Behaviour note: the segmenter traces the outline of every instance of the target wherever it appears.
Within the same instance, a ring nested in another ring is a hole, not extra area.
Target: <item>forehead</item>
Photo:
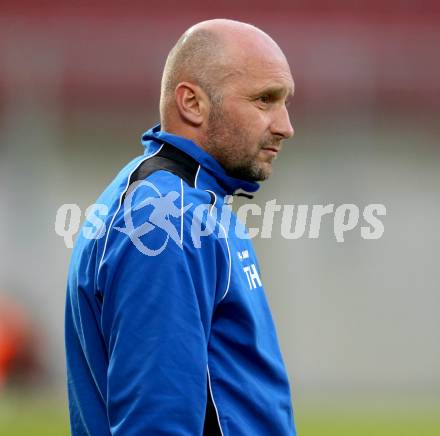
[[[282,56],[246,56],[235,69],[237,73],[231,76],[231,84],[236,92],[246,94],[250,94],[265,91],[286,95],[293,95],[294,91],[294,83],[289,66],[286,59]]]

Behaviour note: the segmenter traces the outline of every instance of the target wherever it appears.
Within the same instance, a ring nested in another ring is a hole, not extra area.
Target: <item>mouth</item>
[[[266,146],[268,147],[264,147],[260,150],[262,150],[267,153],[276,157],[280,150],[280,147],[272,146]]]

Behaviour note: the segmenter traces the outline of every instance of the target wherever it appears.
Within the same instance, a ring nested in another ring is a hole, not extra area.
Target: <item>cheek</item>
[[[248,101],[240,101],[238,102],[234,102],[229,104],[227,108],[225,107],[227,113],[230,119],[240,126],[245,128],[249,126],[253,128],[257,128],[262,125],[266,122],[265,118],[265,113],[262,111],[252,103]]]
[[[268,127],[267,113],[261,110],[254,105],[247,102],[244,104],[232,104],[224,108],[223,127],[221,128],[226,129],[226,134],[229,138],[230,143],[234,144],[235,151],[244,154],[253,154],[257,152],[262,139],[267,135]]]
[[[251,127],[255,132],[264,130],[266,125],[266,120],[267,116],[265,112],[258,108],[254,105],[249,105],[246,109],[242,111],[241,116],[247,126]]]
[[[247,127],[254,139],[255,139],[259,142],[262,137],[266,135],[269,130],[270,125],[268,113],[254,106],[252,106],[251,110],[248,110],[246,116],[246,120],[245,122]]]

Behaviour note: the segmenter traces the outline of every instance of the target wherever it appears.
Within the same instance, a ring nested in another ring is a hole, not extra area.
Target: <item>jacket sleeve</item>
[[[150,256],[140,252],[126,234],[118,233],[109,250],[113,264],[107,268],[109,277],[103,297],[102,314],[102,331],[108,352],[107,395],[106,402],[111,435],[118,436],[165,435],[202,435],[207,399],[207,346],[219,279],[216,272],[225,255],[212,238],[199,249],[193,248],[189,234],[190,222],[185,218],[184,233],[185,240],[182,248],[170,238],[164,250],[155,256]],[[164,232],[156,228],[142,239],[142,244],[159,247],[164,241]]]

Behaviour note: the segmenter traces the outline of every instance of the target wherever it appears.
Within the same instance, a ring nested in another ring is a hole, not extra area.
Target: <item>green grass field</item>
[[[412,408],[407,407],[396,407],[388,412],[383,408],[361,406],[356,404],[344,407],[340,406],[334,406],[331,411],[320,406],[303,406],[296,404],[296,422],[299,436],[440,436],[440,409],[431,402],[424,406],[418,405]],[[52,395],[26,396],[14,394],[8,395],[3,394],[0,398],[0,436],[69,436],[65,399],[61,395],[58,399]]]
[[[416,408],[416,413],[393,410],[387,413],[386,411],[350,410],[336,409],[333,414],[317,409],[310,408],[304,411],[300,410],[297,414],[296,422],[299,436],[440,436],[440,410],[434,411],[431,407],[429,411],[423,411]]]
[[[41,395],[21,395],[9,392],[4,392],[0,394],[0,436],[64,436],[70,434],[68,427],[66,401],[63,396],[56,397],[51,393],[41,392]]]

